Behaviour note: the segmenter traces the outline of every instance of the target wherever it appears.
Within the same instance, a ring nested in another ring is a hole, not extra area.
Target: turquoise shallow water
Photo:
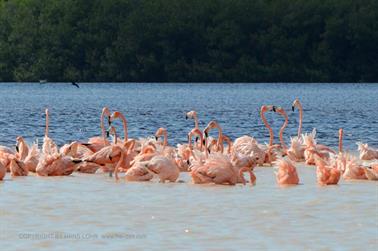
[[[233,187],[208,185],[202,186],[191,184],[189,176],[183,172],[180,176],[182,183],[161,184],[156,181],[141,183],[116,182],[105,174],[88,175],[75,173],[68,177],[47,178],[32,176],[15,178],[7,177],[0,185],[0,236],[1,250],[112,250],[137,249],[255,250],[376,250],[378,245],[378,183],[368,181],[342,182],[337,186],[323,187],[316,186],[315,168],[298,165],[301,185],[282,189],[276,185],[272,168],[256,168],[257,183],[255,187],[237,185]],[[84,139],[99,133],[99,115],[103,105],[125,112],[128,119],[131,137],[144,137],[150,135],[160,126],[167,127],[171,144],[182,142],[193,123],[185,120],[184,111],[196,109],[202,122],[217,119],[223,125],[225,133],[235,138],[244,134],[253,135],[265,142],[269,136],[258,117],[258,107],[263,104],[281,105],[289,112],[290,122],[285,138],[295,134],[298,114],[290,112],[292,100],[300,96],[304,107],[304,131],[310,131],[316,126],[320,143],[337,146],[337,129],[342,126],[345,131],[345,146],[353,152],[356,148],[354,142],[362,140],[376,146],[378,142],[377,105],[378,85],[334,84],[267,84],[248,85],[244,84],[84,84],[78,89],[67,84],[18,84],[0,84],[0,103],[2,107],[0,139],[2,145],[14,146],[16,136],[23,135],[30,141],[42,137],[44,126],[43,108],[48,107],[51,111],[51,127],[50,136],[61,144],[74,139]],[[274,114],[268,114],[268,118],[277,132],[283,121]]]

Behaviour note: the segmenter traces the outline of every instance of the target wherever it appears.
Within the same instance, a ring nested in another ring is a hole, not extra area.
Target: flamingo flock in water
[[[338,151],[317,143],[315,129],[310,133],[302,133],[303,109],[300,102],[297,98],[292,105],[292,111],[299,110],[299,124],[297,136],[291,137],[290,145],[286,145],[283,138],[283,134],[288,122],[288,115],[282,107],[270,105],[261,106],[260,116],[270,135],[269,144],[260,144],[254,137],[247,135],[238,138],[233,141],[222,132],[222,127],[214,120],[209,122],[203,130],[200,129],[198,117],[196,111],[191,111],[186,114],[186,119],[194,119],[194,127],[188,131],[188,142],[184,144],[179,144],[175,147],[168,145],[168,130],[160,127],[156,132],[155,137],[132,139],[128,138],[128,126],[126,117],[119,111],[110,112],[107,106],[103,108],[100,119],[101,136],[89,138],[87,142],[74,141],[59,148],[49,136],[49,112],[46,108],[46,120],[45,133],[41,150],[36,143],[29,146],[21,136],[17,137],[16,150],[0,145],[0,181],[9,171],[12,177],[25,176],[32,172],[39,176],[59,176],[70,175],[74,172],[91,173],[108,173],[117,180],[124,179],[128,181],[149,181],[156,177],[162,182],[177,182],[181,172],[189,172],[193,183],[198,184],[208,184],[234,185],[238,183],[255,185],[257,178],[253,170],[258,166],[274,166],[276,180],[279,185],[297,185],[300,181],[295,163],[304,162],[308,165],[316,166],[317,183],[321,185],[337,185],[340,179],[351,180],[355,179],[378,180],[378,162],[363,165],[361,161],[372,160],[378,160],[378,149],[374,149],[363,143],[358,143],[359,158],[343,151],[343,128],[338,131],[339,143]],[[274,144],[274,132],[265,117],[266,112],[273,112],[284,118],[284,122],[279,132],[279,144]],[[122,120],[124,138],[120,138],[113,123],[116,120]],[[219,135],[215,138],[209,136],[211,130],[216,130]],[[244,173],[249,173],[249,181],[245,180]]]

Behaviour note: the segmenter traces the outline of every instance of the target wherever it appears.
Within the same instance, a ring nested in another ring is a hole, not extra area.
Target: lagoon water
[[[160,184],[156,181],[145,183],[116,182],[104,174],[88,175],[75,173],[68,177],[45,178],[33,176],[12,178],[8,175],[0,185],[0,236],[1,250],[89,250],[160,249],[234,250],[378,250],[378,183],[365,181],[342,182],[337,186],[317,187],[314,167],[298,165],[301,185],[282,189],[276,185],[272,167],[256,168],[257,183],[255,187],[238,185],[233,187],[208,185],[202,186],[191,184],[189,176],[183,172],[180,177],[181,183],[169,184]],[[224,133],[234,138],[246,134],[254,136],[261,142],[267,142],[269,136],[259,117],[259,107],[264,104],[282,105],[289,114],[289,125],[284,135],[286,140],[295,135],[298,122],[298,112],[291,112],[291,102],[299,96],[304,108],[304,131],[309,132],[316,126],[318,142],[336,148],[338,128],[343,127],[345,134],[344,146],[351,152],[356,152],[355,142],[364,141],[378,148],[378,85],[370,84],[81,84],[79,89],[69,84],[0,83],[0,104],[2,108],[0,119],[0,145],[14,146],[16,136],[23,135],[27,141],[42,140],[44,129],[44,108],[50,108],[50,137],[60,144],[74,140],[86,140],[89,136],[100,135],[99,118],[103,106],[124,112],[128,120],[129,136],[133,138],[150,136],[159,126],[168,128],[169,143],[173,145],[184,141],[194,122],[185,120],[185,112],[193,109],[198,112],[201,128],[212,119],[218,120],[223,127]],[[266,114],[276,133],[284,120],[275,113]]]

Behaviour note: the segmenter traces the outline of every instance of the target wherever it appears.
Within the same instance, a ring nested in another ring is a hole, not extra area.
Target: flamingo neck
[[[124,135],[124,141],[125,143],[128,139],[128,132],[127,121],[125,117],[122,113],[119,113],[119,116],[122,121],[123,125]]]
[[[101,113],[100,122],[100,126],[103,139],[105,145],[108,145],[109,143],[106,137],[106,132],[105,128],[104,123],[105,112],[104,111]]]
[[[46,115],[45,130],[45,137],[48,137],[49,125],[49,114],[47,108],[46,110]]]
[[[303,113],[303,108],[301,104],[301,103],[298,102],[299,116],[299,120],[298,135],[297,134],[299,140],[300,137],[302,132]]]
[[[218,125],[217,124],[218,133],[217,148],[218,152],[220,149],[221,153],[223,153],[224,149],[223,142],[223,136],[221,127]]]
[[[164,138],[163,145],[163,149],[168,145],[168,141],[167,132],[165,129],[163,133]]]
[[[339,153],[342,153],[343,151],[343,132],[344,131],[340,130],[339,135]]]
[[[206,136],[204,141],[206,141],[204,143],[205,147],[204,151],[205,149],[205,158],[208,159],[208,155],[207,142],[207,138]]]
[[[271,127],[267,121],[265,117],[264,112],[261,112],[261,116],[262,120],[266,127],[269,131],[270,138],[269,141],[269,146],[272,146],[273,145],[273,141],[274,137],[273,131]]]
[[[199,128],[199,123],[198,118],[196,112],[193,116],[193,117],[195,124],[195,128]]]
[[[287,147],[284,141],[283,137],[283,133],[285,129],[288,124],[288,117],[286,113],[283,113],[282,116],[284,116],[285,120],[285,121],[279,132],[279,138],[282,146],[284,150],[287,150]]]

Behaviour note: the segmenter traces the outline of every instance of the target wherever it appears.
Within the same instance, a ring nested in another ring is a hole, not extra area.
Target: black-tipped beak
[[[110,136],[110,132],[108,131],[106,131],[106,136],[109,137]]]
[[[72,159],[72,162],[76,164],[83,162],[81,159]]]
[[[19,152],[19,148],[17,144],[16,147],[16,152]]]
[[[295,107],[293,105],[292,107],[292,111],[294,112],[295,111]]]
[[[158,137],[156,136],[155,135],[155,140],[158,141]]]
[[[205,131],[205,137],[208,137],[208,133],[209,132]]]
[[[202,142],[204,146],[206,143],[205,139],[204,138]]]
[[[198,142],[199,138],[200,137],[196,137],[195,140],[195,142]]]
[[[108,122],[109,128],[111,125],[112,121],[111,120],[111,116],[108,116]]]
[[[274,106],[273,106],[272,110],[274,111],[272,112],[276,112],[276,108],[278,107]]]
[[[210,149],[207,149],[208,153],[210,154],[211,153]]]
[[[187,159],[187,164],[190,165],[190,161],[188,160]]]
[[[186,121],[188,118],[187,114],[185,117]]]

